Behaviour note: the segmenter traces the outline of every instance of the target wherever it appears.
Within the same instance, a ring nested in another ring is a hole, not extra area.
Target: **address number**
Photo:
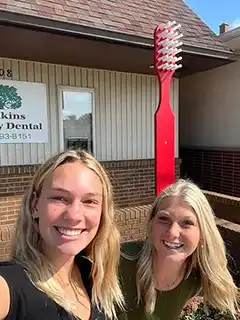
[[[0,68],[0,75],[1,77],[5,75],[8,77],[12,77],[12,70],[11,69],[7,69],[5,70]]]

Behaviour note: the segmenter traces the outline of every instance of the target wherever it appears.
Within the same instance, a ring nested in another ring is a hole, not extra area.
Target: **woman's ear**
[[[204,245],[204,241],[203,238],[200,238],[199,243],[199,248],[201,248],[202,249]]]
[[[37,204],[38,200],[38,197],[36,191],[34,191],[32,196],[31,207],[32,218],[35,219],[39,217],[38,212]]]

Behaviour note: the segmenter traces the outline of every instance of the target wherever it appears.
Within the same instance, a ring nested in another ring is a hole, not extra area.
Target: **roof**
[[[0,9],[11,12],[22,13],[29,15],[91,27],[97,29],[112,31],[148,38],[152,38],[154,29],[157,24],[171,20],[175,20],[183,25],[181,31],[184,36],[183,41],[185,45],[200,47],[222,51],[230,51],[228,47],[217,36],[182,0],[100,0],[38,0],[21,0],[21,2],[16,0],[2,0],[0,4]]]
[[[240,37],[240,27],[239,27],[232,29],[219,35],[219,37],[223,42],[234,39]]]

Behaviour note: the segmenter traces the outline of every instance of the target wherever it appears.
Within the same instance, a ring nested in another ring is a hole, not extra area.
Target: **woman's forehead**
[[[102,184],[99,177],[94,171],[90,169],[80,162],[75,162],[71,163],[68,163],[58,166],[54,171],[47,175],[43,182],[43,189],[56,188],[68,188],[66,189],[73,188],[88,188],[95,192],[96,191],[102,190]]]
[[[169,214],[178,214],[182,213],[183,214],[187,214],[191,216],[195,216],[195,213],[192,207],[187,203],[180,198],[175,196],[170,196],[163,198],[158,207],[157,213],[158,212]]]

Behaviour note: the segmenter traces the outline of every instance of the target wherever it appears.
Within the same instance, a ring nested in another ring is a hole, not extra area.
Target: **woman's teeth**
[[[76,230],[64,228],[62,227],[56,227],[57,231],[62,234],[68,236],[76,236],[81,234],[83,230],[77,229]]]
[[[167,248],[172,249],[179,249],[183,247],[183,244],[168,242],[163,240],[163,243]]]

